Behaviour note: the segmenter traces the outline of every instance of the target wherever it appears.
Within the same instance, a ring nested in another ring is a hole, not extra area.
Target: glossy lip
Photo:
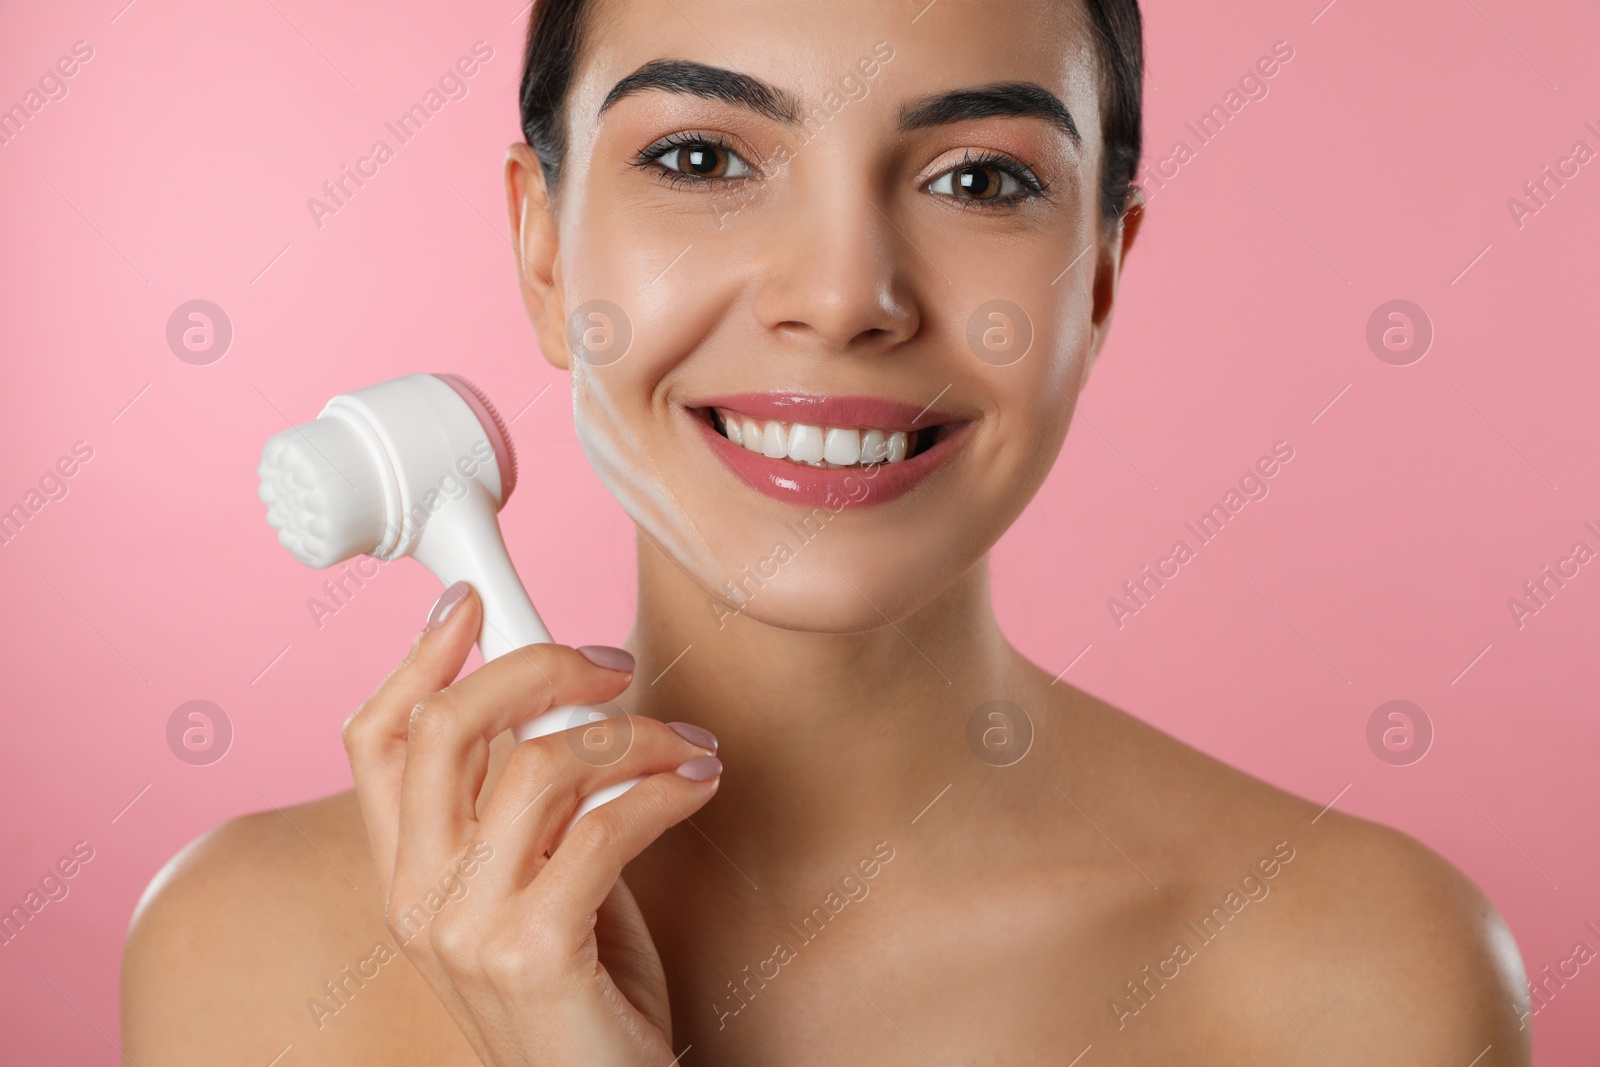
[[[798,422],[817,426],[902,431],[924,429],[959,421],[957,416],[930,408],[887,399],[859,396],[820,396],[792,393],[748,393],[713,397],[697,401],[690,406],[697,408],[721,407],[753,418],[793,423]]]
[[[865,467],[818,468],[784,459],[774,459],[732,443],[714,428],[708,419],[692,411],[687,412],[715,454],[746,484],[774,500],[811,507],[822,505],[836,511],[843,506],[869,506],[888,502],[908,493],[943,465],[965,441],[969,423],[946,424],[938,439],[925,451],[897,463],[882,463]],[[723,406],[754,416],[754,412],[718,401],[713,406]],[[916,417],[917,409],[910,407],[902,422]],[[800,421],[794,408],[788,408],[791,421]],[[882,423],[867,423],[885,429]],[[767,418],[782,418],[774,413]]]

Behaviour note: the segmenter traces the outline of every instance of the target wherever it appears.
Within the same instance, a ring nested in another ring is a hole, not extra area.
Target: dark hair
[[[1142,20],[1137,0],[1082,0],[1096,35],[1096,50],[1101,72],[1103,156],[1100,178],[1100,202],[1103,222],[1112,223],[1122,216],[1137,169],[1142,147]],[[564,108],[592,5],[588,0],[537,0],[531,16],[520,89],[520,111],[524,138],[539,158],[547,185],[555,192],[567,147]]]

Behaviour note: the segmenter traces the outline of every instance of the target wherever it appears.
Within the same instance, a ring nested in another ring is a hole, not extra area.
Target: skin
[[[637,675],[595,667],[570,649],[537,645],[456,680],[479,625],[475,595],[429,632],[345,726],[355,791],[229,822],[190,845],[155,879],[135,914],[124,963],[124,1052],[135,1063],[289,1063],[651,1063],[732,1064],[1061,1062],[1120,1063],[1511,1065],[1529,1062],[1525,983],[1515,945],[1497,911],[1463,875],[1410,837],[1295,798],[1214,761],[1038,669],[1011,649],[989,608],[985,553],[1036,492],[1068,430],[1073,402],[1110,326],[1119,274],[1143,216],[1139,199],[1111,226],[1099,219],[1099,90],[1089,28],[1070,4],[941,2],[913,25],[900,4],[700,2],[616,0],[596,24],[569,98],[569,158],[553,195],[526,145],[512,146],[505,174],[522,294],[544,354],[567,367],[566,316],[587,299],[611,299],[630,317],[635,343],[618,363],[569,367],[584,450],[639,527]],[[798,512],[743,486],[710,454],[683,405],[709,395],[786,389],[931,401],[968,423],[961,450],[934,476],[900,501],[845,510],[737,614],[718,590]],[[737,190],[676,187],[629,161],[666,133],[719,133],[752,162],[795,131],[736,105],[665,92],[638,93],[596,116],[609,87],[652,58],[679,58],[751,73],[813,105],[882,40],[896,56],[785,165]],[[1077,117],[1081,145],[1038,117],[990,118],[910,132],[896,130],[902,107],[935,92],[1016,79],[1044,85]],[[611,699],[634,715],[635,740],[620,763],[596,770],[557,737],[512,746],[504,728],[549,704]],[[1016,156],[1048,182],[1050,196],[998,210],[950,203],[927,184],[972,150]],[[1028,357],[1003,369],[976,359],[963,340],[971,309],[999,294],[1025,309],[1037,337]],[[998,767],[967,744],[974,709],[999,698],[1026,710],[1034,738],[1022,760]],[[485,844],[492,852],[420,934],[382,963],[373,950],[396,943],[385,923]],[[723,776],[695,783],[673,769],[707,753],[661,725],[686,719],[715,732]],[[638,773],[646,782],[557,836],[579,794]],[[330,980],[345,982],[338,1011],[307,1007]],[[830,917],[812,941],[791,926],[821,906]],[[1208,941],[1192,927],[1218,907],[1224,931]]]

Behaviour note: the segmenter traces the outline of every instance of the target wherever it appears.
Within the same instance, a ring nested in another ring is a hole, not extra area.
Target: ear
[[[565,334],[565,313],[562,304],[556,218],[541,163],[529,145],[517,142],[509,147],[505,162],[505,182],[512,244],[516,252],[519,287],[529,319],[534,327],[542,353],[551,364],[563,370],[569,367],[569,356]]]
[[[1123,264],[1140,231],[1147,202],[1144,190],[1137,186],[1132,186],[1122,215],[1100,250],[1093,287],[1093,305],[1091,350],[1083,373],[1086,377],[1096,360],[1108,336]]]

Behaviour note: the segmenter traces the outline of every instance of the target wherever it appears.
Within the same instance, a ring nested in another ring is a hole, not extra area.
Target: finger
[[[709,732],[685,723],[666,724],[643,716],[623,716],[631,741],[613,754],[595,759],[580,739],[584,727],[520,742],[512,753],[479,822],[478,836],[492,843],[497,858],[504,858],[486,882],[502,893],[512,893],[536,877],[581,800],[604,787],[638,777],[674,770],[689,761],[714,754],[718,742]]]
[[[587,813],[557,848],[539,876],[528,889],[524,904],[529,920],[547,922],[553,930],[570,931],[575,939],[587,930],[589,916],[595,913],[626,865],[670,827],[690,817],[714,796],[720,782],[721,765],[715,756],[703,756],[676,771],[655,774],[621,796]]]
[[[398,811],[410,712],[419,700],[451,683],[464,664],[477,635],[481,619],[481,602],[468,584],[459,581],[444,591],[429,614],[428,621],[404,659],[344,724],[343,739],[351,767],[358,799],[385,892],[393,869],[398,822]]]
[[[419,700],[411,714],[399,806],[402,853],[396,861],[407,868],[414,861],[425,865],[419,876],[428,881],[464,847],[477,823],[475,808],[486,772],[489,742],[499,733],[558,704],[584,704],[607,700],[621,693],[631,681],[632,671],[602,667],[575,649],[550,643],[520,648],[489,663],[458,682]]]
[[[623,877],[619,877],[596,913],[595,934],[598,959],[616,986],[641,1014],[664,1034],[671,1034],[671,1016],[667,984],[661,960],[640,908]]]

